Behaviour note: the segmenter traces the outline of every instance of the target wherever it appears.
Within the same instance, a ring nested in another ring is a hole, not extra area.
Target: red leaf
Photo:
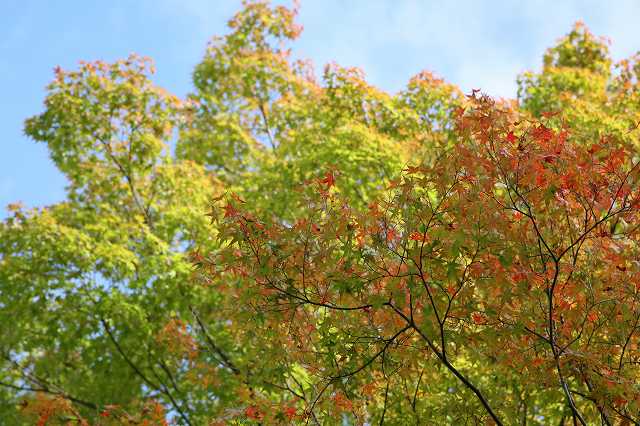
[[[245,409],[245,414],[248,418],[255,419],[260,419],[261,417],[261,413],[259,409],[255,406],[250,406]]]
[[[297,413],[297,412],[296,408],[292,407],[288,407],[284,409],[284,415],[289,419],[291,419],[295,417]]]
[[[235,217],[238,213],[238,212],[233,205],[229,203],[224,208],[225,212],[224,217],[226,218],[231,217]]]
[[[535,139],[542,142],[547,142],[552,139],[554,134],[553,130],[552,130],[541,124],[533,130],[532,134]]]
[[[598,144],[592,144],[588,151],[591,154],[593,154],[601,150],[602,148],[602,146]]]
[[[475,324],[482,325],[486,323],[486,319],[483,314],[478,312],[474,312],[473,314],[472,312],[472,318]]]
[[[513,272],[515,273],[511,274],[511,278],[514,282],[518,282],[526,280],[527,276],[525,273],[521,272]]]
[[[320,180],[322,181],[320,182],[327,185],[327,188],[329,188],[335,185],[335,177],[333,173],[331,172],[327,172],[324,179]]]

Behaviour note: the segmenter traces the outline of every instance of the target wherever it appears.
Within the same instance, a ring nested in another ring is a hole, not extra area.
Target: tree
[[[288,181],[310,179],[317,168],[329,163],[349,174],[339,185],[363,206],[400,171],[415,148],[410,130],[415,133],[448,117],[445,107],[420,118],[407,102],[418,102],[425,111],[437,102],[447,106],[454,89],[435,79],[422,77],[405,99],[393,98],[367,85],[359,71],[328,66],[320,83],[306,64],[291,61],[281,46],[300,32],[293,22],[294,12],[282,7],[272,8],[263,3],[251,3],[230,22],[231,33],[213,41],[194,75],[195,92],[183,101],[152,84],[153,67],[148,59],[133,56],[117,63],[87,62],[74,71],[57,70],[45,101],[45,112],[28,120],[24,131],[36,141],[47,143],[53,161],[69,180],[67,201],[32,211],[13,204],[10,217],[0,225],[0,280],[3,284],[0,319],[6,332],[0,339],[1,416],[6,423],[22,424],[22,412],[44,422],[55,415],[133,421],[148,409],[164,409],[168,417],[185,424],[198,424],[243,409],[243,395],[251,395],[269,379],[286,373],[264,364],[260,375],[251,365],[269,355],[255,334],[227,326],[233,319],[227,295],[189,284],[192,265],[187,253],[198,246],[203,251],[216,249],[205,214],[210,200],[225,190],[234,190],[257,206],[290,221],[297,213],[289,207],[299,196],[286,190]],[[268,398],[279,399],[276,384],[267,389]],[[420,94],[429,85],[443,91]],[[441,137],[437,130],[427,137]]]
[[[197,305],[198,293],[184,285],[190,273],[190,263],[182,253],[191,247],[206,244],[207,220],[201,213],[220,183],[192,162],[177,160],[170,157],[168,143],[182,107],[178,99],[153,86],[147,77],[151,67],[145,59],[133,57],[115,64],[85,63],[78,72],[57,71],[55,81],[50,85],[44,113],[27,121],[26,132],[36,139],[47,143],[53,160],[69,179],[68,201],[44,209],[29,211],[16,207],[13,216],[0,226],[2,261],[2,322],[6,326],[0,344],[3,359],[2,382],[8,389],[4,409],[10,411],[28,390],[73,402],[82,415],[101,412],[109,405],[136,412],[148,400],[157,400],[184,417],[191,410],[202,409],[205,400],[190,402],[179,399],[181,383],[189,380],[189,372],[161,339],[168,323],[186,315]]]
[[[135,56],[115,63],[87,62],[74,71],[57,70],[47,93],[44,112],[26,121],[25,132],[36,141],[46,143],[57,167],[69,178],[66,201],[30,211],[16,204],[0,227],[0,352],[0,416],[5,423],[155,424],[361,422],[434,424],[524,419],[531,425],[575,419],[613,421],[638,418],[637,319],[635,245],[636,181],[634,150],[638,91],[636,58],[621,62],[615,74],[604,43],[579,26],[547,54],[542,73],[522,76],[520,105],[464,96],[456,87],[424,71],[397,94],[390,95],[368,84],[361,71],[329,64],[317,78],[310,63],[292,60],[288,48],[302,30],[295,23],[296,11],[252,1],[229,22],[230,33],[213,39],[193,76],[195,90],[182,100],[153,85],[151,61]]]
[[[491,421],[507,425],[516,420],[553,422],[568,416],[583,424],[637,421],[640,404],[636,347],[629,346],[640,319],[637,222],[640,203],[640,165],[633,146],[615,142],[587,147],[574,140],[570,125],[556,132],[542,122],[524,120],[516,112],[496,106],[489,98],[472,97],[466,111],[460,112],[457,144],[432,165],[409,167],[387,195],[360,213],[333,189],[333,180],[320,181],[307,202],[307,212],[294,224],[259,219],[230,199],[226,214],[218,216],[219,238],[224,248],[200,264],[206,278],[227,282],[219,288],[235,292],[241,306],[260,312],[263,318],[251,326],[281,330],[282,356],[306,369],[310,386],[305,413],[333,418],[347,412],[357,422],[445,419],[450,423]],[[370,408],[368,401],[383,396],[384,400]],[[420,380],[428,373],[434,381]]]
[[[638,55],[614,64],[609,54],[607,39],[595,36],[579,21],[567,36],[559,40],[556,46],[548,50],[544,56],[541,73],[525,72],[518,79],[518,94],[522,108],[539,118],[543,112],[563,111],[564,119],[572,123],[580,131],[575,136],[583,139],[586,144],[605,136],[613,136],[624,141],[633,141],[636,135],[628,130],[636,128],[640,118],[637,101],[638,91]]]

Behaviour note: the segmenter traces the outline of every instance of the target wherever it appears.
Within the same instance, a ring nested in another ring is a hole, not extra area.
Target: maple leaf
[[[423,171],[423,167],[417,166],[407,166],[404,170],[405,173],[410,174],[418,173]]]
[[[342,411],[351,411],[353,407],[353,405],[352,401],[347,398],[341,391],[334,396],[333,401],[334,399],[334,404]]]
[[[252,405],[252,406],[247,407],[245,410],[245,414],[247,418],[258,420],[262,417],[262,413],[260,411],[257,407]]]
[[[224,208],[225,212],[224,217],[226,218],[233,217],[237,216],[238,212],[234,206],[230,203],[228,203]]]
[[[191,262],[195,264],[197,266],[199,266],[204,262],[205,258],[202,254],[199,248],[196,248],[189,253]]]
[[[517,271],[519,272],[516,272],[511,275],[511,279],[515,282],[520,282],[526,280],[527,276],[525,273],[521,272]]]
[[[558,144],[561,145],[565,143],[569,134],[565,129],[558,134]],[[556,153],[558,154],[561,152],[559,151]]]
[[[544,363],[544,359],[540,357],[534,357],[532,360],[532,365],[536,367],[537,367],[543,364]]]
[[[396,188],[400,185],[401,181],[399,179],[395,179],[390,181],[388,186],[387,189],[392,189]]]
[[[448,294],[452,297],[453,297],[456,295],[457,291],[457,289],[455,285],[451,284],[449,284],[446,290]]]
[[[588,152],[591,154],[593,154],[601,150],[602,149],[602,145],[598,144],[592,144],[589,149]]]
[[[387,242],[392,242],[396,237],[396,231],[392,228],[387,228],[386,233],[386,238]]]
[[[335,185],[335,177],[333,173],[331,172],[327,172],[324,178],[320,182],[324,184],[326,184],[327,188],[330,188]]]
[[[246,202],[237,195],[237,194],[232,192],[230,195],[233,199],[240,203],[244,203]]]
[[[532,132],[533,137],[537,140],[543,142],[547,142],[549,141],[553,138],[554,134],[553,130],[548,128],[541,124],[539,126],[535,127],[533,131]]]
[[[286,417],[291,420],[292,419],[297,415],[297,409],[294,407],[288,407],[284,409],[283,412]]]
[[[486,320],[485,315],[479,312],[473,312],[472,315],[472,319],[475,324],[481,325],[486,324]]]
[[[615,405],[619,407],[625,405],[628,401],[624,398],[620,396],[616,396],[613,401],[614,405]]]
[[[409,235],[409,239],[415,241],[419,241],[421,242],[426,240],[426,235],[423,234],[418,232],[414,232]]]

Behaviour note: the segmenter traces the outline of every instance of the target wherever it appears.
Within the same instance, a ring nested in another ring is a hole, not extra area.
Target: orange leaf
[[[533,357],[532,364],[533,366],[537,367],[543,364],[544,362],[544,360],[543,359],[539,357],[535,357],[534,359]]]
[[[409,235],[409,239],[415,241],[423,242],[426,241],[426,235],[416,232],[414,232]]]

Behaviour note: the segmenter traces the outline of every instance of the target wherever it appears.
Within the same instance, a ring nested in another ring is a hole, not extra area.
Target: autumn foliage
[[[116,63],[82,62],[76,70],[56,69],[41,113],[25,121],[25,133],[48,147],[53,162],[69,179],[65,201],[33,210],[14,203],[0,229],[0,423],[9,425],[316,424],[631,425],[640,422],[640,250],[639,57],[612,62],[607,43],[579,23],[544,55],[542,70],[519,75],[517,100],[496,100],[475,89],[469,95],[425,70],[395,95],[368,84],[362,71],[329,63],[317,74],[310,62],[292,58],[290,46],[300,33],[295,9],[249,1],[229,23],[229,34],[213,38],[193,74],[194,90],[182,99],[154,85],[152,61],[134,55]]]
[[[304,405],[308,416],[319,406],[334,413],[345,410],[364,420],[371,414],[367,400],[383,391],[406,392],[406,411],[415,401],[411,397],[425,371],[456,377],[464,400],[447,402],[464,405],[468,417],[508,424],[522,402],[533,404],[536,398],[554,398],[584,425],[601,416],[609,422],[629,420],[640,406],[636,349],[628,344],[638,324],[639,266],[637,262],[640,167],[633,146],[604,138],[587,147],[575,142],[569,126],[560,119],[529,120],[486,97],[471,96],[465,108],[458,111],[458,143],[430,164],[408,167],[387,193],[360,212],[333,188],[332,173],[314,183],[305,204],[305,213],[294,225],[254,216],[233,199],[225,201],[227,214],[216,222],[224,248],[200,265],[205,276],[263,315],[262,327],[279,329],[288,361],[304,366],[320,390]]]

